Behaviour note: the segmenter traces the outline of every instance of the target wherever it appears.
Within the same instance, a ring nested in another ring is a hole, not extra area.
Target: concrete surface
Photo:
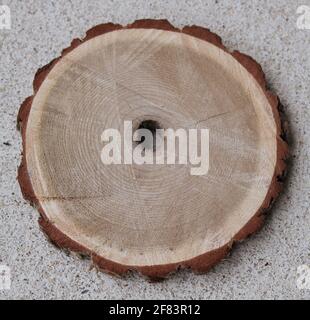
[[[299,30],[296,26],[297,15],[296,10],[301,3],[310,6],[310,0],[277,0],[251,1],[247,0],[177,1],[76,1],[9,1],[1,0],[2,4],[9,4],[12,16],[12,30],[0,30],[0,82],[0,169],[0,264],[11,267],[12,279],[11,291],[0,291],[1,299],[16,299],[37,298],[58,299],[62,298],[77,299],[101,298],[105,299],[136,298],[233,299],[245,298],[252,299],[310,299],[310,290],[299,290],[296,285],[296,268],[303,264],[310,264],[310,214],[309,210],[310,176],[309,148],[310,144],[309,108],[310,94],[310,30]],[[235,248],[230,256],[207,274],[198,276],[186,271],[180,272],[164,283],[150,284],[135,274],[125,279],[118,279],[90,269],[89,261],[82,261],[55,248],[46,241],[37,224],[38,213],[23,200],[16,179],[16,170],[20,161],[21,139],[15,128],[17,111],[24,98],[32,94],[31,83],[36,70],[58,55],[74,37],[83,37],[84,31],[97,24],[110,21],[126,24],[143,17],[168,18],[176,27],[191,24],[206,26],[221,36],[228,47],[248,53],[261,63],[271,88],[282,98],[291,128],[293,163],[285,191],[276,204],[263,230]]]

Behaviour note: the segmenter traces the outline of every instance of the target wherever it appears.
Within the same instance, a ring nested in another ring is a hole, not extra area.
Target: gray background
[[[12,287],[10,291],[0,291],[0,298],[5,299],[46,298],[50,299],[63,298],[75,299],[101,298],[108,299],[129,298],[162,298],[208,299],[212,298],[287,299],[310,298],[310,291],[298,290],[296,286],[296,268],[302,264],[310,264],[309,243],[310,239],[309,188],[310,165],[309,161],[310,41],[310,30],[298,30],[296,26],[297,15],[296,10],[300,4],[310,5],[310,0],[219,1],[101,1],[2,1],[2,4],[9,4],[12,16],[12,27],[10,31],[0,30],[0,51],[1,55],[0,72],[0,239],[0,263],[12,267]],[[59,55],[62,48],[67,47],[74,37],[83,37],[85,31],[96,24],[109,21],[127,24],[138,18],[166,18],[178,27],[194,24],[208,27],[222,37],[225,44],[231,49],[237,49],[252,56],[261,63],[270,86],[281,98],[290,122],[292,142],[293,163],[285,191],[277,202],[262,231],[236,247],[230,256],[207,274],[198,276],[188,271],[180,272],[165,282],[152,284],[137,275],[131,275],[126,280],[111,277],[90,268],[90,263],[68,255],[52,246],[39,230],[37,222],[38,214],[22,198],[16,179],[16,170],[20,161],[21,139],[15,128],[17,111],[24,98],[32,94],[32,79],[37,69]]]

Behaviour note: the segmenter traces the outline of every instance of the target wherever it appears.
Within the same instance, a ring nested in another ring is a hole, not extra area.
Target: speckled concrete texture
[[[9,1],[1,0],[0,4],[10,5],[12,19],[12,30],[0,30],[0,225],[0,264],[11,267],[12,279],[11,290],[0,291],[0,299],[88,299],[92,298],[109,299],[194,299],[310,299],[310,290],[299,290],[296,285],[297,266],[310,263],[310,164],[309,160],[310,148],[310,30],[299,30],[296,26],[296,8],[302,4],[310,6],[310,0],[270,0],[150,1],[129,0],[125,1],[107,0],[77,1]],[[37,69],[59,55],[74,37],[83,37],[85,31],[94,25],[104,22],[128,23],[140,18],[166,18],[177,27],[195,24],[207,27],[221,36],[226,46],[231,49],[237,49],[252,56],[262,65],[271,89],[280,96],[290,123],[292,164],[285,191],[275,205],[262,231],[234,248],[231,255],[206,275],[195,275],[188,271],[179,272],[168,280],[160,283],[150,283],[135,274],[123,279],[115,278],[90,268],[89,261],[80,259],[57,249],[49,243],[39,229],[37,222],[38,213],[23,200],[16,178],[17,167],[20,161],[21,139],[16,129],[16,116],[20,105],[24,98],[32,94],[32,79]]]

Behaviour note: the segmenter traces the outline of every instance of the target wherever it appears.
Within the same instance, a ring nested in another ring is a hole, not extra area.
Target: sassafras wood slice
[[[196,272],[205,272],[226,255],[235,242],[242,240],[260,228],[263,222],[265,213],[279,194],[286,169],[285,160],[288,154],[284,128],[281,124],[279,99],[267,89],[263,70],[252,58],[237,51],[230,52],[223,45],[220,38],[206,29],[194,26],[177,29],[165,20],[141,20],[127,26],[108,24],[99,25],[89,30],[83,40],[75,39],[62,55],[38,71],[34,80],[34,94],[22,104],[18,117],[18,125],[22,132],[23,152],[18,178],[24,197],[36,207],[40,214],[39,222],[42,229],[53,243],[60,247],[89,256],[98,268],[113,274],[123,274],[132,269],[152,279],[160,279],[180,268],[190,268]],[[138,126],[150,120],[161,128],[208,128],[210,137],[209,172],[205,175],[190,175],[191,165],[140,165],[134,164],[104,165],[99,158],[102,148],[101,133],[108,128],[121,128],[125,119]]]

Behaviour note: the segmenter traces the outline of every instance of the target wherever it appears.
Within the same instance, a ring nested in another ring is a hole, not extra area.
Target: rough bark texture
[[[136,271],[149,278],[154,281],[162,279],[179,269],[189,268],[198,273],[202,273],[206,272],[213,266],[227,255],[234,243],[244,239],[261,228],[267,211],[269,210],[282,189],[284,179],[286,172],[286,161],[288,157],[287,132],[287,127],[282,118],[282,108],[278,97],[267,89],[265,76],[260,65],[250,57],[237,51],[230,52],[230,54],[252,74],[263,90],[269,102],[272,109],[277,128],[277,163],[274,172],[273,178],[268,192],[263,203],[260,208],[248,223],[224,246],[216,250],[201,255],[189,260],[171,264],[164,265],[144,266],[145,267],[138,266],[122,265],[97,255],[68,237],[56,228],[47,218],[33,190],[27,169],[26,157],[23,156],[18,172],[18,179],[24,198],[37,208],[40,214],[39,223],[41,228],[51,241],[58,247],[72,251],[84,256],[89,256],[95,266],[99,269],[112,274],[119,275],[123,275],[130,271]],[[74,39],[69,47],[63,50],[61,56],[55,59],[45,66],[39,69],[35,76],[33,84],[34,95],[27,98],[20,107],[17,122],[17,126],[22,135],[24,155],[27,146],[26,135],[27,121],[32,102],[42,83],[50,71],[60,59],[73,50],[81,44],[97,36],[120,29],[139,28],[152,28],[184,33],[211,43],[229,53],[229,52],[222,43],[221,38],[207,29],[196,26],[187,26],[182,29],[178,29],[174,27],[166,20],[139,20],[129,25],[125,26],[110,23],[98,25],[87,31],[86,35],[84,39]]]

